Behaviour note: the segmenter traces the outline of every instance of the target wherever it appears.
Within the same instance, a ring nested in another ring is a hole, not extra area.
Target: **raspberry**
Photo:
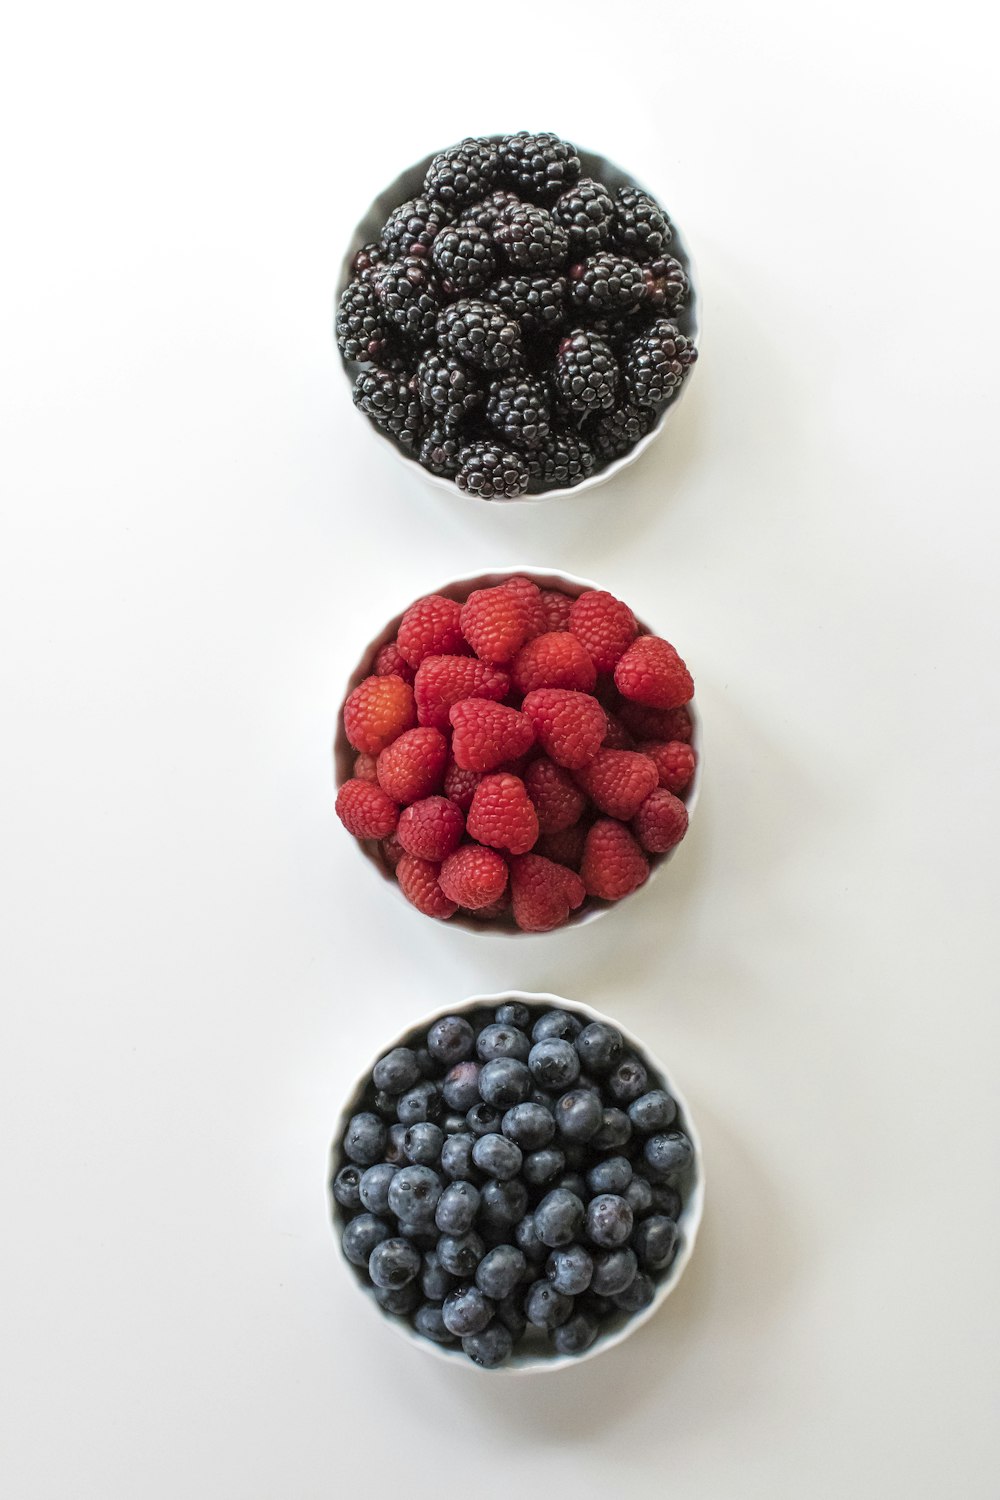
[[[462,654],[465,645],[460,624],[461,607],[456,601],[434,594],[416,601],[403,615],[397,634],[397,645],[400,655],[413,668],[418,667],[425,657],[434,655]]]
[[[513,914],[517,926],[523,931],[544,932],[563,924],[567,920],[570,910],[579,907],[585,898],[586,890],[580,877],[564,866],[534,854],[528,854],[511,860],[511,883]]]
[[[353,769],[353,778],[373,782],[377,781],[377,758],[367,753],[359,753],[355,759]]]
[[[343,710],[344,729],[349,742],[355,750],[375,755],[417,722],[413,688],[396,675],[385,676],[370,676],[359,684],[348,697]]]
[[[425,915],[443,919],[449,918],[457,908],[455,903],[448,899],[440,888],[438,877],[439,868],[437,864],[404,852],[396,867],[396,878],[406,899]]]
[[[426,657],[418,668],[414,684],[414,691],[419,722],[442,730],[450,729],[449,710],[454,703],[470,697],[498,700],[506,698],[510,685],[508,675],[488,664],[466,656],[447,655]]]
[[[649,756],[657,767],[660,785],[676,795],[686,790],[692,779],[696,764],[696,755],[690,745],[678,740],[664,742],[644,742],[637,747],[642,753]]]
[[[577,823],[587,806],[587,799],[568,772],[543,755],[531,763],[524,775],[525,787],[536,811],[539,829],[542,834],[553,834],[566,829]]]
[[[516,710],[484,699],[470,698],[454,704],[450,710],[450,720],[453,727],[452,754],[457,765],[464,770],[486,772],[494,769],[525,754],[534,742],[534,731],[530,720]]]
[[[606,715],[608,723],[608,730],[604,740],[602,749],[629,750],[636,748],[631,735],[617,715],[606,710]]]
[[[688,813],[685,804],[676,796],[664,787],[657,787],[645,800],[632,820],[632,827],[639,842],[645,850],[651,853],[662,854],[673,848],[683,839],[688,827]]]
[[[522,710],[532,721],[537,737],[546,753],[560,765],[572,770],[585,766],[597,753],[607,729],[606,715],[600,704],[588,694],[559,688],[541,688],[528,694],[522,704]]]
[[[381,846],[382,857],[389,869],[394,872],[405,852],[400,844],[395,831],[382,841]]]
[[[589,590],[581,594],[572,604],[569,617],[569,629],[582,643],[590,656],[598,672],[611,672],[637,634],[638,628],[634,615],[629,607],[606,591]]]
[[[509,910],[511,904],[509,890],[506,890],[498,901],[486,907],[471,910],[470,913],[475,919],[485,921],[496,921],[504,918]]]
[[[634,641],[615,667],[615,682],[623,697],[650,707],[665,709],[676,708],[688,702],[693,695],[694,686],[690,673],[674,648],[666,641],[654,636],[643,636]]]
[[[369,781],[353,778],[343,783],[338,792],[335,805],[337,814],[348,831],[357,839],[381,839],[393,833],[396,828],[399,815],[398,807],[379,786]]]
[[[510,662],[530,635],[531,609],[521,593],[503,586],[472,591],[461,612],[461,626],[466,639],[481,660],[503,665]]]
[[[579,869],[583,856],[588,826],[585,822],[581,822],[558,833],[541,836],[532,851],[559,863],[563,864],[575,870]]]
[[[559,687],[591,692],[596,684],[596,672],[590,658],[582,644],[575,635],[563,631],[540,634],[525,644],[514,659],[511,670],[512,683],[520,693],[527,693],[541,687]]]
[[[611,901],[619,900],[639,887],[648,877],[649,867],[645,856],[627,828],[621,823],[605,817],[597,821],[588,832],[580,872],[588,894],[596,898]]]
[[[658,783],[657,767],[649,757],[629,751],[601,749],[590,764],[576,773],[577,782],[586,791],[597,808],[610,817],[626,821],[633,816]]]
[[[477,844],[467,844],[458,849],[446,858],[441,867],[439,883],[446,896],[467,910],[479,910],[497,905],[506,890],[508,878],[507,863],[501,854]]]
[[[399,841],[407,853],[422,859],[440,862],[456,849],[460,843],[464,832],[465,820],[460,808],[443,796],[429,796],[404,809],[400,815],[397,830]]]
[[[459,767],[452,760],[445,773],[443,791],[448,798],[457,803],[464,813],[468,813],[475,790],[482,778],[481,773],[465,770]]]
[[[514,592],[524,600],[529,610],[529,640],[548,629],[546,612],[541,592],[537,584],[522,575],[514,575],[507,579],[504,587]]]
[[[497,848],[509,849],[512,854],[523,854],[533,847],[538,835],[537,816],[522,781],[508,772],[484,776],[474,794],[467,820],[467,829],[470,836],[481,843]]]
[[[398,675],[406,682],[412,684],[414,677],[414,670],[403,658],[395,641],[391,641],[381,647],[376,657],[374,667],[375,675],[380,676]]]
[[[440,730],[429,727],[419,727],[407,731],[380,753],[377,762],[377,771],[379,783],[391,798],[400,805],[412,803],[429,796],[441,787],[448,755],[448,745],[446,737]]]
[[[569,617],[573,601],[571,597],[559,590],[553,589],[543,589],[541,593],[546,615],[546,630],[550,632],[569,630]]]
[[[690,742],[693,734],[693,727],[687,707],[665,710],[651,708],[623,700],[618,709],[619,717],[630,733],[638,740],[675,741]]]

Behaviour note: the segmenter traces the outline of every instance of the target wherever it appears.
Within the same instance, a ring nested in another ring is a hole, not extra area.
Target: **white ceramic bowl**
[[[403,202],[419,194],[433,154],[405,170],[375,198],[354,231],[341,264],[336,286],[335,311],[352,276],[352,262],[357,251],[365,244],[378,241],[380,232],[390,213]],[[574,487],[551,489],[540,495],[525,495],[503,504],[538,502],[547,503],[560,498],[579,495],[606,482],[634,462],[660,434],[669,415],[676,408],[694,373],[689,371],[676,397],[659,410],[652,428],[632,449]],[[688,304],[674,319],[681,331],[697,347],[700,332],[699,305],[693,261],[681,232],[671,217],[674,233],[668,252],[683,264],[691,286]],[[358,417],[372,434],[400,460],[429,483],[475,505],[485,503],[462,493],[453,480],[431,474],[355,407]],[[646,192],[650,190],[607,158],[577,147],[583,174],[616,189],[628,185]],[[359,365],[347,363],[336,353],[351,397]],[[489,137],[498,142],[501,136]]]
[[[375,1300],[373,1289],[364,1282],[361,1271],[347,1260],[341,1245],[341,1229],[345,1221],[329,1187],[335,1174],[345,1163],[341,1145],[349,1118],[357,1111],[370,1079],[373,1062],[358,1080],[337,1122],[330,1154],[327,1190],[328,1207],[333,1235],[342,1263],[356,1281],[374,1315],[391,1326],[400,1336],[421,1349],[455,1365],[489,1375],[523,1375],[548,1373],[574,1366],[620,1344],[655,1314],[678,1283],[692,1255],[703,1212],[705,1178],[700,1140],[687,1103],[658,1059],[618,1021],[590,1007],[550,993],[512,990],[499,993],[474,996],[430,1014],[387,1043],[378,1057],[428,1029],[439,1018],[482,1008],[492,1008],[509,1001],[565,1010],[579,1016],[586,1025],[597,1020],[618,1028],[628,1046],[640,1056],[658,1083],[672,1095],[678,1106],[677,1125],[686,1132],[695,1149],[692,1174],[678,1222],[680,1234],[678,1252],[663,1278],[657,1283],[655,1297],[646,1310],[614,1320],[589,1349],[580,1355],[560,1355],[548,1351],[543,1336],[539,1335],[536,1346],[519,1353],[517,1345],[509,1361],[495,1370],[483,1371],[458,1349],[442,1346],[416,1333],[405,1319],[384,1313]]]
[[[455,579],[416,595],[406,607],[427,594],[435,593],[464,602],[474,590],[493,586],[515,575],[527,576],[542,588],[560,589],[573,597],[601,586],[569,574],[530,566],[512,566],[504,570]],[[351,776],[356,753],[348,743],[343,724],[343,709],[348,696],[362,680],[372,674],[378,650],[396,636],[404,611],[400,611],[369,644],[349,680],[337,714],[333,749],[335,786],[339,788]],[[522,932],[510,921],[479,921],[472,917],[457,913],[442,925],[474,932],[478,935],[499,934],[526,937],[539,935]],[[702,766],[702,735],[696,704],[693,699],[687,706],[692,722],[692,747],[697,754],[693,779],[684,797],[690,822],[699,796]],[[354,844],[387,885],[394,899],[410,907],[392,873],[381,858],[377,842],[356,840]],[[621,902],[601,903],[587,899],[556,932],[594,920],[619,906]],[[645,884],[649,884],[683,844],[683,839],[681,844],[661,856],[649,856],[650,874]],[[641,633],[658,633],[637,617]]]

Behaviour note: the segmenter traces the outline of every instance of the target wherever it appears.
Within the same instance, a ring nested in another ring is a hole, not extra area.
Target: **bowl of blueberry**
[[[653,1315],[679,1281],[693,1250],[702,1211],[704,1179],[699,1141],[687,1106],[660,1063],[622,1026],[588,1007],[553,995],[514,991],[472,998],[423,1020],[389,1045],[358,1082],[336,1126],[328,1180],[332,1227],[344,1262],[373,1309],[406,1339],[455,1363],[517,1373],[553,1371],[615,1346]]]
[[[468,139],[413,166],[376,198],[352,238],[337,285],[336,339],[356,407],[394,451],[435,482],[481,500],[554,497],[608,480],[649,446],[684,388],[697,355],[698,311],[690,258],[681,235],[657,200],[621,168],[550,134],[519,133]]]

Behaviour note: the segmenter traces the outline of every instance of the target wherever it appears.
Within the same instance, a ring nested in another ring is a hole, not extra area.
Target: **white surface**
[[[537,1496],[568,1479],[586,1497],[667,1488],[673,1500],[993,1500],[997,1488],[997,1230],[997,262],[995,55],[968,5],[704,6],[628,10],[629,44],[592,46],[608,7],[511,7],[502,26],[467,7],[441,26],[427,9],[318,6],[43,4],[10,11],[0,52],[4,219],[0,328],[2,950],[2,1450],[4,1500],[312,1500],[393,1487],[413,1500],[461,1492]],[[620,1015],[677,1071],[702,1131],[712,1192],[697,1255],[669,1306],[625,1346],[541,1386],[468,1381],[373,1330],[329,1243],[322,1177],[341,1091],[384,1037],[446,998],[507,985],[555,989]],[[329,756],[333,708],[361,641],[429,579],[526,556],[598,578],[668,628],[696,672],[710,768],[692,837],[662,880],[605,923],[495,950],[389,907],[334,823]],[[675,424],[642,463],[574,508],[472,511],[410,482],[351,419],[332,357],[330,292],[342,237],[397,166],[462,133],[512,125],[576,133],[659,188],[689,234],[705,301],[702,358]],[[435,97],[412,76],[418,64],[452,87]],[[587,88],[599,58],[631,70]]]

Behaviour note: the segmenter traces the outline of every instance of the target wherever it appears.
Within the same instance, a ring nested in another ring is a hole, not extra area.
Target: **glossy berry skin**
[[[492,1133],[480,1137],[473,1148],[473,1161],[478,1168],[492,1178],[504,1181],[512,1179],[518,1175],[522,1162],[522,1153],[516,1145],[500,1133]]]
[[[635,1130],[639,1133],[645,1135],[667,1130],[674,1122],[677,1116],[677,1107],[675,1101],[666,1091],[657,1089],[641,1095],[629,1105],[628,1116]]]
[[[631,1163],[625,1156],[608,1157],[594,1166],[586,1174],[588,1188],[592,1194],[623,1194],[632,1180],[633,1171]]]
[[[479,1100],[479,1089],[478,1085],[480,1065],[470,1059],[454,1065],[445,1076],[442,1086],[442,1092],[445,1103],[453,1110],[464,1112],[471,1108]]]
[[[525,1031],[531,1026],[531,1012],[526,1005],[519,1002],[509,1002],[499,1006],[496,1010],[494,1019],[495,1023]]]
[[[510,1356],[513,1350],[513,1335],[503,1321],[495,1319],[479,1332],[465,1336],[462,1340],[462,1349],[466,1356],[474,1363],[485,1369],[493,1369],[504,1363]]]
[[[593,1277],[593,1260],[586,1248],[578,1243],[551,1251],[546,1263],[546,1274],[556,1289],[566,1295],[575,1296],[587,1290]]]
[[[530,1050],[530,1044],[528,1038],[520,1028],[500,1023],[493,1023],[486,1026],[479,1034],[476,1040],[476,1050],[480,1059],[485,1062],[500,1058],[513,1058],[523,1063],[527,1062]]]
[[[599,1095],[586,1088],[577,1088],[562,1095],[557,1101],[554,1112],[559,1133],[569,1141],[585,1142],[591,1139],[602,1126],[604,1113]]]
[[[443,1189],[440,1177],[426,1165],[410,1165],[396,1172],[389,1186],[389,1206],[392,1212],[399,1220],[414,1224],[431,1224]]]
[[[635,1251],[628,1246],[596,1253],[593,1258],[594,1264],[594,1272],[591,1284],[591,1291],[603,1296],[614,1297],[625,1291],[632,1283],[637,1273],[638,1263]]]
[[[399,1123],[407,1126],[424,1121],[436,1121],[443,1112],[443,1097],[439,1084],[430,1080],[423,1080],[397,1099],[397,1115]]]
[[[612,1107],[605,1107],[603,1111],[602,1126],[593,1138],[591,1144],[597,1149],[618,1149],[628,1142],[632,1134],[632,1126],[629,1117],[622,1110]]]
[[[390,1237],[392,1231],[388,1223],[369,1213],[362,1213],[350,1221],[344,1228],[341,1243],[346,1258],[355,1266],[367,1266],[371,1255],[377,1245]]]
[[[530,1102],[520,1102],[506,1111],[501,1123],[502,1132],[525,1152],[536,1152],[549,1144],[555,1135],[555,1123],[550,1110],[539,1104]]]
[[[375,1064],[372,1075],[373,1081],[377,1089],[385,1091],[390,1094],[400,1094],[415,1086],[420,1081],[421,1075],[415,1052],[407,1047],[399,1046],[388,1053]]]
[[[582,1066],[595,1075],[606,1074],[617,1065],[622,1055],[623,1041],[621,1034],[617,1029],[602,1022],[593,1022],[586,1026],[576,1038],[575,1044]]]
[[[442,1306],[443,1321],[450,1332],[462,1338],[482,1332],[488,1325],[493,1315],[493,1305],[475,1285],[460,1287],[449,1294]]]
[[[414,1315],[414,1327],[417,1333],[439,1344],[446,1345],[455,1343],[455,1337],[446,1327],[443,1317],[441,1303],[432,1299],[419,1307]]]
[[[562,1151],[556,1148],[547,1148],[532,1152],[525,1156],[522,1168],[523,1179],[532,1187],[550,1186],[565,1170],[565,1158]]]
[[[464,1234],[456,1236],[444,1235],[437,1241],[437,1254],[440,1265],[445,1271],[454,1276],[465,1279],[471,1278],[475,1273],[476,1268],[485,1253],[485,1246],[481,1237],[473,1231],[469,1231]]]
[[[626,1200],[618,1194],[602,1193],[591,1199],[587,1208],[586,1233],[591,1242],[602,1248],[617,1248],[629,1240],[633,1227],[633,1213]]]
[[[357,1165],[350,1164],[341,1168],[334,1178],[331,1187],[334,1200],[344,1208],[350,1211],[355,1211],[361,1207],[360,1191],[361,1171]]]
[[[382,1159],[386,1138],[386,1127],[378,1116],[370,1112],[362,1112],[352,1117],[348,1124],[343,1143],[344,1152],[350,1161],[363,1166],[373,1165]]]
[[[689,1167],[693,1159],[693,1147],[688,1137],[680,1131],[649,1137],[644,1148],[645,1159],[651,1171],[660,1177],[675,1176]]]
[[[428,1032],[427,1045],[432,1057],[450,1067],[457,1063],[472,1057],[475,1046],[475,1035],[471,1026],[465,1018],[460,1016],[449,1016],[441,1019],[434,1023]]]
[[[476,1284],[485,1295],[495,1301],[500,1301],[510,1295],[520,1283],[527,1266],[527,1259],[521,1250],[509,1244],[502,1244],[487,1252],[476,1269],[475,1278]]]
[[[536,1022],[531,1032],[532,1041],[536,1043],[553,1037],[562,1039],[571,1040],[581,1031],[582,1027],[577,1017],[567,1012],[558,1010],[548,1010]]]
[[[444,1190],[438,1202],[435,1213],[435,1225],[444,1233],[451,1236],[460,1236],[466,1233],[473,1227],[480,1205],[480,1193],[473,1183],[465,1180],[451,1182]]]
[[[573,1310],[573,1299],[558,1291],[548,1280],[538,1280],[531,1285],[525,1299],[525,1313],[529,1322],[538,1327],[545,1329],[553,1329],[567,1321]]]
[[[636,1226],[632,1241],[640,1264],[645,1271],[664,1269],[673,1260],[678,1238],[678,1226],[673,1219],[654,1214]]]
[[[386,1215],[389,1210],[388,1191],[390,1183],[398,1168],[390,1163],[380,1163],[367,1168],[360,1181],[360,1198],[362,1206],[369,1212],[378,1215]]]
[[[655,1285],[647,1274],[640,1271],[626,1289],[613,1297],[616,1306],[632,1315],[651,1305],[655,1295]]]
[[[528,1195],[523,1183],[516,1179],[505,1181],[490,1179],[484,1183],[481,1189],[481,1201],[480,1222],[485,1229],[505,1230],[519,1223],[527,1210]]]
[[[368,1266],[370,1278],[376,1287],[397,1289],[412,1281],[419,1273],[421,1262],[420,1254],[409,1241],[401,1237],[391,1237],[379,1243],[372,1251]]]
[[[535,1226],[539,1239],[550,1248],[558,1248],[572,1242],[584,1227],[585,1209],[580,1197],[564,1188],[555,1188],[545,1196],[534,1211]]]
[[[404,1151],[410,1163],[434,1166],[439,1162],[444,1139],[444,1132],[435,1124],[425,1121],[408,1127],[404,1139]]]
[[[454,1181],[478,1181],[479,1175],[472,1161],[472,1149],[475,1138],[472,1134],[464,1129],[465,1121],[463,1116],[463,1130],[448,1135],[442,1148],[441,1159],[441,1170],[446,1177]]]
[[[574,1045],[568,1041],[552,1037],[535,1043],[527,1059],[531,1075],[543,1088],[561,1091],[570,1088],[578,1079],[580,1071],[580,1060]]]
[[[506,1110],[527,1100],[533,1087],[531,1074],[525,1064],[512,1057],[500,1057],[487,1062],[480,1072],[479,1085],[481,1095],[484,1101],[502,1110]]]

